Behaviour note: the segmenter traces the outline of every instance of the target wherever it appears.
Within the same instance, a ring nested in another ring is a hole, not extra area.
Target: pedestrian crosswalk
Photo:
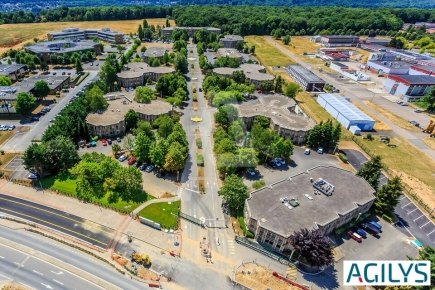
[[[183,187],[179,187],[178,192],[178,194],[176,195],[181,196],[183,192]]]
[[[293,266],[291,266],[287,268],[286,273],[286,278],[290,280],[295,281],[297,277],[297,269]]]
[[[227,241],[230,254],[233,255],[235,254],[234,243],[234,241],[233,240],[229,240]]]

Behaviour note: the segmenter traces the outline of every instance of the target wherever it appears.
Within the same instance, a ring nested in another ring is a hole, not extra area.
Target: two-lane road
[[[114,233],[114,230],[96,223],[62,211],[38,204],[21,199],[6,195],[0,194],[0,212],[27,220],[50,228],[87,242],[101,248],[106,248]]]
[[[89,290],[98,289],[103,289],[98,286],[71,273],[65,270],[55,266],[49,263],[38,259],[17,250],[1,245],[0,246],[0,261],[1,277],[7,280],[14,281],[35,289],[85,289]]]

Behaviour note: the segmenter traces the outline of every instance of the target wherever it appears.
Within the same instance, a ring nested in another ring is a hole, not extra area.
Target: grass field
[[[394,123],[398,126],[408,130],[419,132],[421,132],[421,129],[411,124],[402,118],[394,114],[375,104],[370,101],[365,100],[367,101],[363,101],[364,103],[373,109],[377,111],[392,122]]]
[[[375,124],[373,128],[376,131],[392,131],[392,128],[386,124],[381,121],[373,115],[367,111],[359,105],[353,102],[351,103],[370,117],[375,120]]]
[[[422,140],[424,144],[431,148],[433,150],[435,150],[435,138],[431,137],[426,137],[428,138],[425,138]]]
[[[58,175],[47,177],[41,179],[41,183],[43,187],[48,188],[52,190],[56,190],[73,195],[76,195],[76,182],[78,181],[68,174],[58,174]],[[116,203],[109,203],[107,199],[108,195],[101,199],[96,201],[104,205],[108,205],[117,209],[125,210],[127,209],[131,211],[138,207],[141,204],[147,201],[147,200],[154,199],[154,197],[148,194],[142,194],[136,201],[128,202],[120,200]]]
[[[435,161],[422,152],[409,142],[401,137],[397,136],[391,138],[390,143],[399,145],[395,148],[388,147],[385,143],[379,142],[378,138],[372,141],[358,137],[358,139],[372,154],[376,149],[376,155],[379,155],[383,157],[383,162],[398,175],[402,174],[402,181],[406,184],[433,209],[435,206],[435,180],[433,175],[435,171]]]
[[[171,212],[176,213],[180,210],[181,201],[176,201],[169,204],[168,202],[154,203],[149,205],[143,209],[138,213],[138,216],[149,219],[155,222],[160,224],[164,228],[173,228],[177,227],[178,217],[175,215],[171,214]]]
[[[71,27],[84,28],[99,28],[108,27],[113,30],[123,32],[125,33],[136,32],[139,24],[142,24],[143,20],[126,20],[124,21],[94,21],[72,22],[56,22],[42,23],[20,24],[5,24],[0,26],[0,35],[3,35],[0,39],[0,53],[12,47],[19,48],[28,42],[33,42],[33,38],[36,37],[42,40],[47,38],[47,32],[60,30]],[[166,19],[164,18],[158,18],[154,19],[146,19],[150,25],[157,25],[164,26]],[[171,27],[176,26],[174,21],[171,19]]]
[[[0,134],[0,144],[2,144],[7,140],[14,134],[13,131],[1,131]]]
[[[272,38],[275,42],[281,45],[289,51],[293,53],[299,57],[304,61],[309,63],[318,64],[322,63],[322,60],[319,58],[313,58],[302,54],[305,52],[313,53],[317,53],[318,48],[322,47],[321,46],[311,41],[309,37],[295,36],[293,36],[289,45],[285,45],[282,41],[282,39],[278,40],[274,38]]]

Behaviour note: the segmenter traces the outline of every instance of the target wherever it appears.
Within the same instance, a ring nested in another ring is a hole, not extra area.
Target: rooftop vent
[[[262,218],[261,221],[262,222],[264,223],[268,221],[264,218]]]
[[[335,187],[331,184],[321,178],[319,178],[313,183],[313,187],[328,196],[331,196],[335,189]]]

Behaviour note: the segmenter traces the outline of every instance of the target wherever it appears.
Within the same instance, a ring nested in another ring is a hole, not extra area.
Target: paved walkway
[[[165,202],[172,202],[180,200],[180,197],[178,196],[174,196],[176,197],[167,198],[155,199],[149,200],[137,207],[133,212],[136,215],[144,208],[151,204]]]

